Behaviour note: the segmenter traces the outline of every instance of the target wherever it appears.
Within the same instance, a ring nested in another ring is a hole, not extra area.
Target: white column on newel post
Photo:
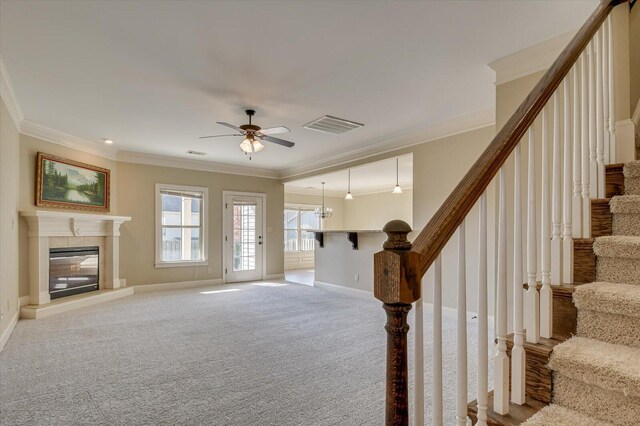
[[[521,159],[521,147],[522,141],[516,146],[514,154],[514,231],[513,290],[513,312],[514,344],[511,355],[511,402],[521,405],[525,403],[525,389],[526,357],[524,349],[523,302],[522,234],[522,222]]]
[[[548,117],[547,106],[542,109],[542,199],[541,226],[541,256],[542,286],[540,292],[540,336],[546,338],[551,338],[552,322],[552,292],[551,285],[551,242],[550,231],[551,233],[550,208],[551,197],[550,188],[549,165]]]
[[[582,156],[581,166],[582,170],[582,199],[583,203],[582,238],[590,238],[591,221],[590,218],[590,198],[591,194],[590,185],[590,137],[589,114],[589,101],[588,68],[588,50],[582,53],[581,64],[581,140],[582,144],[581,148]]]
[[[561,198],[562,200],[561,171],[560,112],[559,96],[557,90],[553,97],[553,141],[552,164],[552,228],[551,251],[551,285],[558,285],[563,282],[562,273],[562,239]]]
[[[583,236],[582,187],[582,157],[581,124],[580,107],[581,103],[580,92],[580,60],[577,61],[572,70],[573,92],[573,186],[572,209],[572,233],[574,238],[580,238]]]
[[[605,178],[604,155],[605,146],[604,135],[605,131],[604,126],[603,95],[603,47],[602,38],[603,32],[601,28],[594,37],[596,45],[596,133],[596,142],[597,150],[596,154],[597,168],[597,198],[604,198],[605,192]]]
[[[564,83],[564,130],[563,145],[564,149],[563,158],[564,167],[563,172],[563,222],[562,245],[562,283],[572,283],[573,279],[573,242],[572,219],[572,197],[571,150],[572,146],[571,141],[571,118],[570,95],[570,78],[567,76]]]
[[[496,291],[497,295],[496,318],[496,343],[494,358],[494,411],[499,414],[504,415],[509,412],[509,359],[507,355],[507,342],[506,344],[508,303],[507,294],[507,237],[506,233],[507,229],[506,222],[506,175],[504,166],[500,169],[499,176],[499,200],[498,223],[498,251],[497,286]]]
[[[530,127],[528,131],[528,161],[527,226],[527,280],[528,288],[526,293],[527,309],[527,317],[525,322],[526,332],[526,341],[532,343],[538,343],[540,336],[540,304],[539,295],[537,287],[537,257],[536,196],[535,173],[535,139],[533,127]]]

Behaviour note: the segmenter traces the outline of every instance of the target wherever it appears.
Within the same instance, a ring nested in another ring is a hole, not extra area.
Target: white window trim
[[[202,187],[180,185],[155,183],[155,268],[177,267],[200,266],[205,266],[209,264],[208,251],[208,188]],[[202,209],[202,230],[203,244],[202,248],[203,254],[203,260],[181,261],[162,261],[162,213],[161,190],[170,190],[190,192],[203,192]]]
[[[320,205],[309,204],[293,203],[285,203],[285,210],[292,210],[296,209],[299,210],[314,210],[321,207]],[[300,247],[301,238],[302,232],[300,225],[300,219],[298,219],[298,225],[297,229],[298,235],[298,246]],[[316,250],[306,250],[286,251],[285,249],[285,254],[290,253],[294,254],[297,253],[310,253]],[[320,220],[319,229],[322,229],[322,220]],[[285,230],[293,230],[290,228],[285,228]]]

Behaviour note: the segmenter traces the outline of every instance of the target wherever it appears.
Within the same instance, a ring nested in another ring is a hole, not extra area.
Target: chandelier
[[[326,219],[332,217],[333,212],[331,208],[329,208],[325,207],[325,203],[324,190],[325,182],[322,182],[322,207],[320,208],[315,209],[314,212],[317,217],[321,219]]]

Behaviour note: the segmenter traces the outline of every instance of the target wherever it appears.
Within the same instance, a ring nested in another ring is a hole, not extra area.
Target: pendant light
[[[314,210],[314,212],[317,217],[321,219],[326,219],[331,217],[332,215],[332,210],[331,208],[327,208],[325,207],[325,203],[324,190],[325,182],[322,182],[322,207]]]
[[[353,197],[350,190],[350,168],[348,171],[348,191],[345,197],[345,200],[353,200]]]
[[[392,192],[394,194],[401,194],[402,192],[402,190],[399,184],[399,160],[400,159],[396,158],[396,185]]]

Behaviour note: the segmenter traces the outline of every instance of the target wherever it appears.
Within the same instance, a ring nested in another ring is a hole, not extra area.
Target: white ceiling
[[[413,188],[413,154],[407,154],[402,156],[389,158],[351,168],[351,189],[352,195],[356,196],[365,194],[392,191],[396,184],[396,158],[398,162],[398,182],[403,189]],[[325,182],[325,195],[344,197],[347,191],[348,183],[348,169],[318,175],[285,183],[285,193],[321,194],[322,182]]]
[[[24,1],[4,0],[0,1],[0,53],[26,121],[101,145],[102,138],[114,139],[117,150],[188,158],[187,149],[209,153],[198,160],[282,170],[309,165],[340,153],[356,150],[403,134],[491,108],[494,103],[494,73],[485,64],[582,25],[599,0],[572,1],[554,0],[524,1],[483,0],[471,1],[349,1],[331,2],[309,1]],[[282,137],[297,143],[291,150],[271,144],[250,161],[238,149],[239,138],[199,140],[197,136],[228,133],[214,122],[245,123],[244,108],[256,108],[255,122],[264,127],[284,125],[293,131]],[[326,114],[364,123],[366,127],[338,136],[302,129],[303,124]]]

